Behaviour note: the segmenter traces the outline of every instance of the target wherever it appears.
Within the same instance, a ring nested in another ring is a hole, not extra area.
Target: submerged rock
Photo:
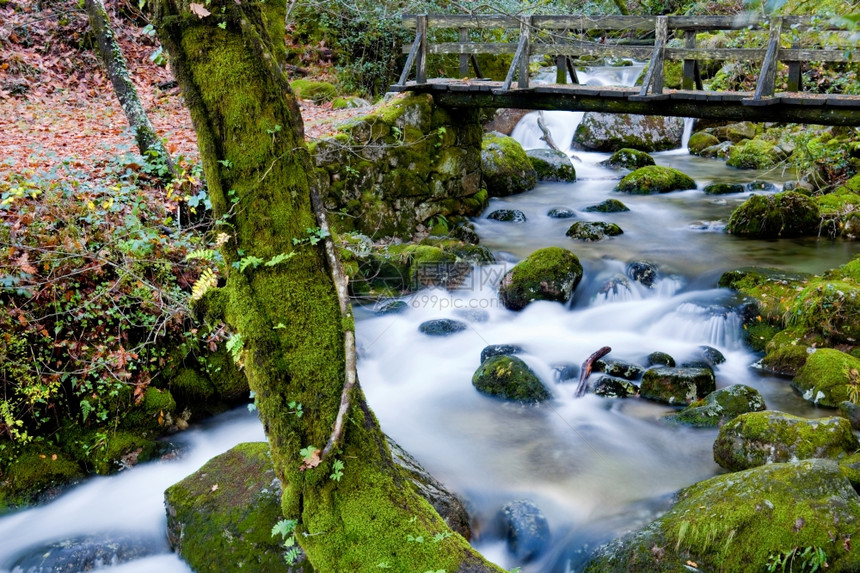
[[[578,258],[572,251],[558,247],[548,247],[534,252],[511,269],[503,278],[500,285],[499,295],[503,305],[510,310],[520,310],[533,301],[540,300],[567,302],[581,279],[583,270]]]
[[[16,558],[10,569],[19,573],[75,573],[100,569],[106,564],[117,565],[146,557],[164,551],[163,539],[159,537],[149,538],[133,535],[109,534],[81,537],[54,542],[33,548]]]
[[[850,401],[844,401],[839,404],[839,411],[841,416],[849,421],[853,430],[856,431],[860,431],[860,405],[854,403]]]
[[[753,195],[731,214],[727,228],[729,233],[739,236],[755,238],[789,238],[817,234],[820,219],[818,206],[812,199],[796,192],[789,191],[771,195]]]
[[[633,384],[630,381],[610,376],[603,376],[595,383],[593,391],[595,395],[612,398],[623,398],[631,396],[635,396],[638,392],[638,388]]]
[[[617,224],[605,222],[576,222],[567,230],[566,235],[572,238],[592,242],[601,240],[609,236],[617,236],[623,234],[623,231]]]
[[[860,534],[860,498],[836,463],[830,460],[805,460],[786,463],[779,463],[714,477],[681,490],[676,503],[667,513],[644,528],[614,541],[598,550],[585,570],[589,573],[664,573],[690,571],[684,564],[694,563],[697,571],[767,571],[775,557],[784,557],[796,548],[823,548],[832,571],[860,571],[860,554],[853,545]]]
[[[599,163],[602,165],[614,169],[625,169],[634,170],[641,167],[655,164],[654,160],[648,153],[636,149],[626,148],[622,148],[615,152],[606,160]]]
[[[553,218],[559,219],[572,218],[576,216],[576,214],[574,210],[566,208],[552,208],[547,212],[547,216]]]
[[[500,355],[490,357],[482,363],[473,376],[472,383],[478,391],[484,394],[504,399],[526,403],[538,403],[550,399],[551,395],[534,372],[530,369],[526,363],[515,356]]]
[[[805,399],[816,404],[834,408],[839,407],[842,402],[852,399],[856,402],[860,396],[860,359],[835,349],[822,348],[808,354],[804,365],[800,368],[791,385],[801,392]]]
[[[525,152],[536,172],[538,180],[543,181],[572,182],[576,181],[576,171],[570,159],[564,152],[550,149],[531,149]]]
[[[418,326],[420,332],[429,336],[436,336],[443,337],[458,333],[465,330],[469,327],[463,322],[451,319],[434,319],[422,323]]]
[[[656,264],[646,261],[635,261],[627,264],[625,271],[629,278],[649,288],[653,286],[658,276],[658,270]]]
[[[521,346],[512,344],[498,344],[486,346],[481,353],[481,363],[494,356],[503,356],[519,354],[523,352],[523,348]]]
[[[499,519],[508,548],[517,560],[524,562],[531,561],[545,550],[551,538],[548,520],[534,503],[524,500],[517,500],[504,505],[499,513]]]
[[[714,391],[703,399],[692,402],[688,407],[681,411],[664,417],[666,421],[697,427],[718,427],[744,413],[765,410],[766,406],[763,398],[759,392],[753,388],[743,385],[734,385]]]
[[[746,187],[742,184],[722,183],[713,183],[705,186],[703,190],[705,194],[716,195],[731,194],[742,193],[746,191]]]
[[[627,212],[631,210],[622,202],[616,199],[610,198],[596,205],[590,206],[585,209],[586,212],[595,212],[608,213]]]
[[[699,347],[702,359],[712,366],[716,366],[726,362],[725,356],[717,349],[707,345],[703,345]]]
[[[696,189],[696,184],[692,178],[675,168],[654,165],[640,168],[622,178],[615,188],[616,191],[639,194],[665,193],[678,190]]]
[[[678,368],[662,367],[649,369],[644,372],[640,388],[640,396],[647,399],[672,404],[688,404],[707,395],[715,390],[715,378],[712,370],[705,368]]]
[[[486,217],[489,219],[503,222],[522,223],[528,221],[525,215],[522,211],[514,209],[501,209],[492,212]]]
[[[750,139],[738,142],[732,149],[727,160],[727,166],[745,169],[769,169],[777,165],[783,157],[782,150],[769,141],[758,139]]]
[[[483,181],[490,196],[507,196],[523,192],[534,188],[537,182],[537,174],[521,145],[513,138],[497,133],[491,133],[483,135],[481,158],[482,175]]]
[[[800,459],[821,458],[837,458],[856,451],[860,444],[852,432],[850,424],[846,419],[838,417],[807,419],[777,411],[765,411],[743,414],[722,426],[713,447],[715,462],[732,472],[770,463],[777,463]]]

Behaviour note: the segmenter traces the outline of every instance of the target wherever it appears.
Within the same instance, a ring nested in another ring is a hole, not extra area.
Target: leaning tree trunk
[[[154,160],[164,162],[171,176],[174,172],[174,167],[170,156],[154,129],[140,101],[135,87],[130,78],[125,59],[111,27],[105,7],[102,0],[85,0],[84,2],[89,21],[97,41],[98,49],[115,92],[128,122],[134,133],[136,141],[142,155],[149,156]]]
[[[282,504],[285,517],[299,519],[297,538],[314,567],[321,572],[374,571],[387,567],[394,571],[497,571],[447,526],[393,464],[384,436],[357,383],[350,384],[341,401],[348,373],[345,361],[351,351],[352,316],[342,313],[323,245],[304,240],[317,225],[311,201],[313,163],[304,142],[301,115],[281,68],[284,40],[285,0],[213,0],[206,6],[186,0],[157,0],[156,26],[170,57],[195,126],[213,210],[233,239],[222,248],[226,259],[245,270],[231,269],[225,287],[211,290],[201,299],[199,311],[210,319],[223,318],[241,338],[243,367],[256,398],[278,476],[284,487]],[[342,402],[344,406],[342,433],[334,432]],[[343,463],[342,478],[335,468]]]

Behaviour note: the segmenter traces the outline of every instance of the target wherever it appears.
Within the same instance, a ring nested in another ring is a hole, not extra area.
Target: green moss
[[[719,139],[715,136],[706,132],[696,132],[690,136],[688,143],[688,149],[691,155],[701,155],[702,151],[707,148],[719,144]]]
[[[840,469],[843,474],[849,481],[855,489],[860,489],[860,453],[856,453],[840,460],[839,465]]]
[[[532,301],[539,300],[562,302],[568,301],[582,277],[582,267],[577,256],[571,251],[558,247],[548,247],[534,252],[508,272],[501,281],[499,295],[506,308],[519,311]]]
[[[618,191],[636,194],[665,193],[677,190],[692,189],[697,188],[694,180],[682,172],[674,168],[653,165],[640,168],[625,176],[614,189]]]
[[[799,459],[842,457],[857,450],[860,444],[852,432],[850,422],[840,417],[808,419],[775,411],[744,413],[721,427],[718,437],[714,444],[714,460],[724,468],[735,471],[771,463],[779,463]]]
[[[481,161],[483,182],[490,196],[506,196],[523,192],[532,189],[537,184],[537,174],[528,157],[518,142],[513,138],[496,133],[485,134],[482,142]]]
[[[780,330],[780,327],[761,320],[757,320],[744,325],[744,341],[750,349],[756,352],[762,352],[766,350],[767,345]]]
[[[65,453],[50,448],[29,446],[17,456],[14,461],[0,471],[0,515],[14,508],[34,503],[40,494],[53,487],[65,485],[72,481],[83,477],[84,473],[79,465]]]
[[[799,370],[791,384],[803,394],[804,398],[817,404],[835,408],[842,402],[847,400],[855,403],[860,403],[860,360],[850,355],[835,349],[822,348],[808,355],[806,362]]]
[[[585,209],[586,212],[595,212],[608,213],[627,212],[631,210],[622,202],[616,199],[609,198],[596,205],[590,206]]]
[[[741,414],[749,412],[760,411],[766,408],[764,400],[759,392],[753,388],[743,385],[733,385],[711,393],[703,399],[694,401],[686,408],[680,412],[665,416],[664,419],[670,422],[698,427],[718,427]]]
[[[669,404],[689,404],[708,395],[716,389],[714,373],[710,368],[681,368],[662,367],[647,369],[643,375],[640,388],[640,397]]]
[[[860,287],[851,282],[818,279],[810,282],[793,300],[786,314],[786,325],[815,329],[837,343],[847,343],[854,344],[860,336]]]
[[[727,231],[738,236],[757,238],[788,238],[816,234],[819,226],[820,216],[816,203],[808,197],[792,191],[788,191],[772,195],[753,195],[732,213],[727,226]]]
[[[655,165],[654,159],[647,153],[636,149],[626,148],[622,148],[615,152],[606,160],[600,163],[603,165],[616,169],[628,169],[632,170],[651,165]]]
[[[318,104],[323,102],[332,101],[337,95],[337,89],[331,84],[326,82],[303,79],[293,80],[290,85],[293,91],[299,98],[309,100]]]
[[[623,230],[615,223],[601,222],[577,222],[572,224],[566,232],[566,236],[576,239],[592,242],[601,240],[609,236],[617,236],[623,234]]]
[[[560,151],[548,149],[534,149],[525,151],[536,173],[538,181],[553,181],[572,182],[576,180],[576,172],[574,167],[567,155]]]
[[[756,322],[763,321],[779,326],[783,326],[783,318],[797,293],[798,288],[806,284],[811,275],[784,272],[783,270],[751,267],[725,272],[718,281],[718,286],[724,288],[730,288],[749,298],[755,303],[759,315],[752,319]]]
[[[802,345],[798,346],[789,345],[785,345],[768,352],[762,360],[762,364],[768,371],[785,376],[794,376],[805,364],[809,356],[808,347]]]
[[[551,395],[534,372],[520,359],[514,356],[504,355],[497,355],[489,358],[483,362],[473,376],[472,381],[473,386],[480,392],[494,397],[528,403],[542,402],[551,398]]]
[[[773,143],[760,139],[754,139],[740,142],[731,149],[727,163],[728,166],[745,169],[768,169],[773,167],[779,163],[780,159]]]

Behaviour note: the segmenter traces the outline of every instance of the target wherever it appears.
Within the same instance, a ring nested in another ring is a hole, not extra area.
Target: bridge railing
[[[516,77],[516,88],[529,88],[529,63],[532,56],[552,56],[557,68],[556,83],[565,84],[569,72],[572,82],[579,83],[571,59],[586,56],[601,58],[649,60],[648,70],[637,97],[658,99],[664,93],[664,63],[669,60],[683,61],[682,90],[703,89],[698,62],[731,60],[755,62],[760,65],[756,88],[750,104],[773,95],[780,61],[788,66],[787,92],[802,92],[802,67],[805,62],[849,63],[860,60],[860,51],[855,61],[856,37],[845,37],[845,30],[825,16],[785,16],[766,19],[730,16],[609,16],[603,17],[563,16],[451,15],[403,15],[403,24],[416,30],[415,42],[403,46],[407,61],[397,86],[405,86],[413,65],[417,84],[427,84],[428,56],[453,54],[460,55],[460,77],[468,76],[470,62],[478,79],[481,73],[476,56],[480,54],[498,55],[514,54],[501,90],[510,90]],[[696,33],[730,31],[746,30],[766,32],[766,40],[759,48],[699,47],[696,42]],[[518,42],[503,41],[489,42],[471,40],[478,30],[504,32],[501,37],[518,38]],[[431,28],[451,36],[456,32],[458,41],[430,42]],[[803,41],[810,38],[819,43],[805,48]]]

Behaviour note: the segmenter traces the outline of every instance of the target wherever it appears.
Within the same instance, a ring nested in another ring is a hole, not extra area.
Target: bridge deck
[[[626,113],[766,122],[784,122],[860,126],[860,96],[785,92],[769,97],[754,99],[754,92],[726,92],[664,89],[660,94],[640,95],[640,88],[580,85],[576,84],[546,84],[520,88],[503,89],[503,82],[483,80],[441,79],[428,79],[425,83],[407,82],[403,85],[392,85],[390,91],[408,91],[431,94],[439,105],[454,107],[477,108],[508,108]]]

